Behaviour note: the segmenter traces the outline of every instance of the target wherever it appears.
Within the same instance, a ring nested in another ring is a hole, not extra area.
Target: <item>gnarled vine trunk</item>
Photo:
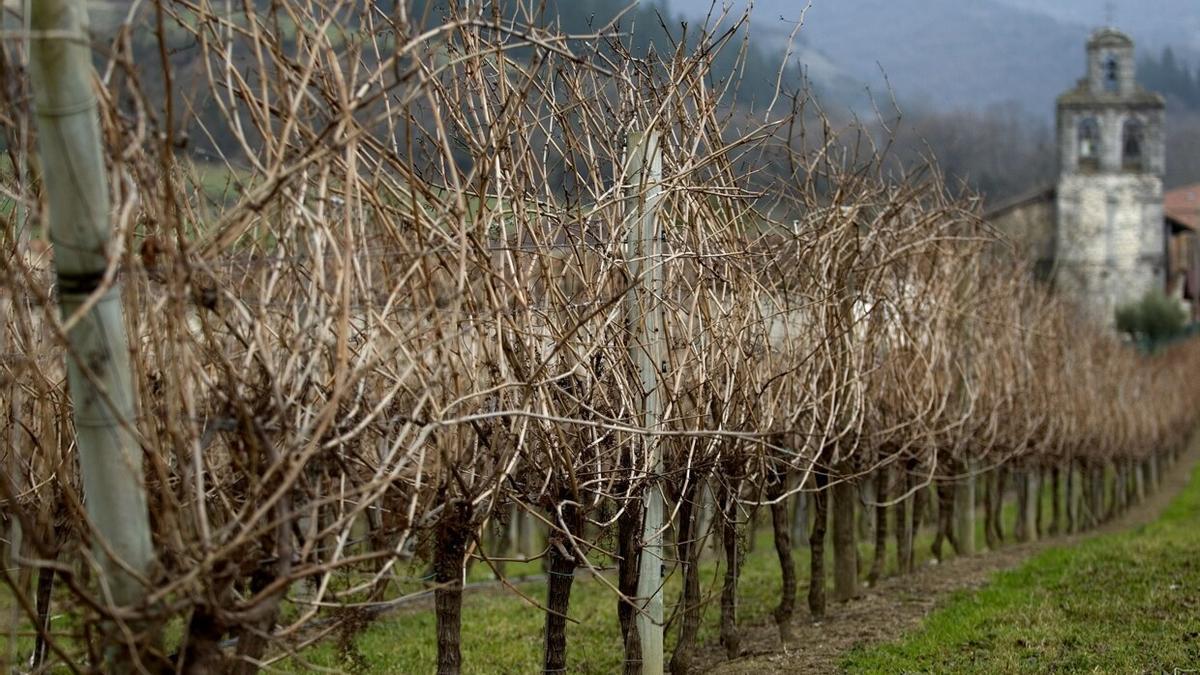
[[[458,675],[461,671],[462,662],[461,649],[461,622],[464,560],[472,529],[472,511],[470,502],[464,499],[453,499],[446,503],[441,518],[436,527],[434,559],[435,601],[437,644],[437,671],[439,675]]]
[[[38,572],[35,600],[36,604],[37,624],[37,634],[35,640],[35,646],[31,661],[32,670],[36,673],[45,661],[49,648],[46,638],[50,631],[51,606],[55,572],[54,567],[41,567]]]
[[[943,558],[942,552],[944,541],[948,539],[956,554],[961,554],[961,546],[954,529],[955,486],[951,483],[937,483],[935,490],[938,508],[937,513],[937,528],[934,541],[931,546],[931,551],[934,558],[940,562]]]
[[[1061,475],[1059,466],[1055,465],[1050,472],[1052,506],[1051,513],[1051,519],[1049,527],[1049,534],[1053,536],[1059,534],[1062,529],[1062,512]]]
[[[1035,541],[1037,537],[1036,526],[1037,476],[1032,468],[1026,468],[1019,473],[1017,481],[1018,489],[1017,519],[1015,529],[1015,536],[1018,541],[1023,542]]]
[[[725,478],[721,485],[720,502],[722,511],[721,526],[723,551],[726,563],[721,597],[720,614],[720,641],[729,658],[735,658],[740,652],[740,636],[737,625],[737,585],[741,570],[741,558],[739,549],[738,516],[737,503],[740,480],[735,480],[733,472],[727,472]]]
[[[771,506],[771,513],[775,548],[781,571],[781,593],[779,603],[774,612],[774,618],[780,634],[781,642],[788,644],[792,638],[792,621],[794,616],[797,587],[796,569],[792,551],[791,529],[788,520],[788,502],[783,497],[787,487],[787,475],[780,471],[774,471],[772,479],[767,488],[768,497],[774,501]]]
[[[549,565],[547,584],[547,608],[544,630],[544,670],[548,673],[565,672],[567,666],[566,651],[566,627],[572,586],[576,569],[579,563],[573,537],[582,533],[584,524],[583,512],[573,495],[568,494],[566,499],[560,503],[561,518],[550,534],[548,550]]]
[[[702,546],[700,524],[701,505],[698,501],[702,494],[701,485],[694,480],[682,493],[680,499],[676,549],[683,568],[683,590],[680,600],[678,640],[669,665],[670,672],[676,675],[685,675],[691,671],[701,616],[701,592],[699,562]]]
[[[617,613],[621,631],[624,651],[624,662],[623,671],[625,675],[637,675],[641,673],[641,644],[636,625],[636,609],[629,601],[637,597],[637,590],[641,549],[640,545],[642,526],[641,510],[628,503],[618,519],[618,588],[622,597],[618,599]],[[623,468],[631,466],[628,451],[623,451],[621,460]]]
[[[998,468],[995,472],[994,480],[995,484],[995,499],[992,505],[993,511],[992,523],[993,525],[993,533],[998,544],[1002,544],[1005,540],[1004,525],[1002,517],[1005,494],[1008,481],[1008,470],[1002,466]]]
[[[973,463],[968,461],[961,472],[963,474],[956,482],[954,486],[954,509],[953,532],[957,541],[956,551],[961,555],[970,555],[974,553],[976,548],[975,535],[975,521],[976,482]]]
[[[875,586],[883,572],[886,559],[887,539],[887,504],[890,494],[889,471],[886,466],[880,468],[876,473],[875,480],[876,484],[875,495],[876,504],[875,511],[874,555],[871,568],[868,577],[868,581],[871,586]]]
[[[1000,496],[997,481],[997,470],[990,471],[982,477],[984,492],[984,528],[985,542],[988,549],[994,551],[999,547],[1000,541],[996,532],[996,519],[997,515],[996,502]]]
[[[916,522],[914,512],[911,507],[915,497],[913,493],[916,487],[916,478],[913,472],[913,464],[910,460],[901,471],[903,478],[901,485],[907,496],[897,502],[894,508],[895,518],[897,568],[898,574],[907,574],[912,572],[913,566],[913,540]]]
[[[855,506],[859,499],[857,487],[851,480],[841,478],[832,486],[833,514],[834,576],[834,596],[837,601],[846,601],[858,595],[858,566],[857,533],[855,525]]]
[[[814,474],[815,490],[812,495],[814,517],[810,539],[810,573],[808,599],[810,613],[814,621],[820,621],[825,617],[826,603],[825,585],[826,581],[825,568],[825,539],[828,514],[828,496],[827,491],[828,477],[818,469]]]

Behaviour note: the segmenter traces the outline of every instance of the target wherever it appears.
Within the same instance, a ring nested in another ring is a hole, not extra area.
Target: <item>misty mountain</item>
[[[1128,33],[1137,41],[1151,47],[1156,52],[1162,46],[1169,45],[1193,54],[1200,52],[1200,4],[1193,0],[1126,0],[1112,3],[1112,23]],[[1091,26],[1106,22],[1106,4],[1097,0],[998,0],[1008,6],[1044,13],[1061,21]]]
[[[1026,110],[1049,119],[1055,96],[1071,86],[1084,70],[1084,44],[1092,29],[1105,22],[1104,5],[1098,0],[813,0],[801,32],[805,48],[800,57],[819,55],[824,68],[871,87],[877,98],[884,94],[884,75],[899,99],[936,108],[984,108],[1013,100]],[[1122,0],[1115,5],[1115,22],[1139,41],[1139,48],[1156,54],[1170,41],[1182,57],[1190,59],[1200,53],[1200,4],[1194,0]],[[786,35],[807,4],[802,0],[755,0],[751,30],[758,35],[778,39]],[[706,12],[710,0],[668,0],[672,9],[685,13]]]

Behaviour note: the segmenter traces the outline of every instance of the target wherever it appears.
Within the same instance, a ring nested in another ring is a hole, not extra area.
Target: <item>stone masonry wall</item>
[[[1093,320],[1111,326],[1115,309],[1122,304],[1138,300],[1148,291],[1163,288],[1165,271],[1165,237],[1163,225],[1161,180],[1157,176],[1142,174],[1063,175],[1059,185],[1057,203],[1059,225],[1055,285],[1063,293],[1080,301]]]

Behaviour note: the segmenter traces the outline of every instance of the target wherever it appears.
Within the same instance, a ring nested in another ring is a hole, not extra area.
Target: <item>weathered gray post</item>
[[[108,191],[100,138],[84,0],[38,0],[32,3],[31,67],[40,157],[49,206],[49,232],[54,244],[60,306],[63,318],[73,321],[68,330],[67,376],[74,409],[76,438],[88,516],[94,528],[94,548],[102,583],[116,605],[137,604],[145,595],[144,579],[154,561],[143,480],[142,457],[133,432],[133,402],[127,341],[118,286],[103,286],[111,252]],[[75,317],[94,294],[100,295],[81,316]]]
[[[662,156],[657,131],[631,133],[627,140],[626,158],[627,198],[629,223],[627,244],[629,273],[634,281],[628,294],[627,305],[630,332],[633,337],[629,345],[631,359],[637,366],[644,398],[643,427],[652,432],[660,428],[664,403],[658,375],[665,364],[665,331],[661,301],[664,283],[661,236],[656,219],[656,210],[661,191]],[[662,582],[664,500],[660,481],[663,473],[663,462],[660,443],[656,435],[648,434],[641,436],[645,455],[643,462],[650,474],[643,497],[645,510],[637,592],[641,610],[636,619],[641,646],[643,675],[661,675],[664,667],[663,640],[664,608]]]

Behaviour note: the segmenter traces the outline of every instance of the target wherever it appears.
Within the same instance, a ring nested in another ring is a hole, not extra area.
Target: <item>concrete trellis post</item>
[[[626,161],[628,219],[627,257],[629,273],[635,282],[629,292],[627,303],[628,325],[631,333],[630,358],[637,366],[644,398],[644,428],[654,431],[660,427],[664,403],[659,382],[660,369],[666,364],[665,331],[661,301],[664,283],[664,271],[661,264],[662,240],[656,217],[656,208],[661,196],[662,160],[658,132],[634,132],[627,138]],[[663,472],[662,452],[657,435],[645,435],[642,440],[646,455],[644,463],[652,474],[644,494],[645,510],[637,592],[642,611],[637,616],[637,626],[641,647],[643,675],[660,675],[664,669],[663,638],[664,607],[662,586],[664,501],[660,477]]]
[[[85,4],[82,0],[38,0],[32,3],[31,69],[40,155],[49,207],[48,222],[54,249],[60,302],[63,319],[73,318],[95,293],[102,293],[67,331],[70,352],[67,357],[68,382],[73,403],[77,444],[88,516],[95,528],[95,551],[104,585],[117,605],[137,604],[145,595],[145,585],[138,579],[151,569],[153,556],[140,450],[133,434],[133,403],[128,346],[118,287],[102,288],[110,253],[109,198],[99,131]]]

